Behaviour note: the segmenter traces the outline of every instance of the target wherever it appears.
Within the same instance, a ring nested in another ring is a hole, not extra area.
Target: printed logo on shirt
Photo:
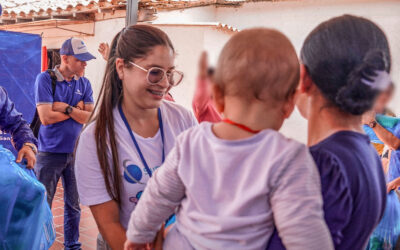
[[[161,166],[155,166],[155,167],[151,169],[152,174],[153,173]],[[146,169],[145,168],[144,166],[142,169],[142,171],[143,173],[148,176],[148,173]]]
[[[82,93],[78,88],[77,91],[76,90],[75,94],[82,95]]]
[[[142,178],[143,178],[143,174],[149,176],[149,175],[147,171],[144,167],[142,169],[138,166],[134,164],[128,164],[131,162],[128,160],[124,160],[123,163],[124,173],[123,175],[125,180],[130,183],[134,184],[137,183],[145,185],[145,183],[141,182]],[[152,173],[153,173],[161,166],[157,166],[151,169]]]
[[[132,165],[128,165],[129,161],[130,160],[125,160],[123,161],[124,173],[124,179],[128,182],[133,184],[137,183],[142,184],[146,184],[141,182],[142,176],[143,178],[143,173],[141,169],[136,165],[130,164]]]
[[[139,191],[136,195],[136,196],[131,197],[130,196],[129,201],[135,204],[136,206],[138,202],[143,192],[144,191]]]

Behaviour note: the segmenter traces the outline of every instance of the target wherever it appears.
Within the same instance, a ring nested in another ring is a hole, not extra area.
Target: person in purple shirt
[[[379,27],[367,19],[348,15],[344,15],[329,20],[320,24],[309,34],[304,43],[301,52],[301,73],[297,105],[300,111],[308,120],[308,143],[312,155],[320,172],[325,218],[336,249],[365,249],[370,235],[380,220],[384,211],[386,199],[386,187],[382,167],[378,156],[375,150],[369,142],[369,138],[363,133],[361,115],[371,109],[378,94],[386,89],[390,84],[389,72],[391,59],[388,42],[384,33]],[[284,249],[285,242],[281,241],[279,237],[279,226],[271,238],[267,249]]]
[[[24,158],[28,169],[30,169],[34,167],[36,161],[37,147],[37,141],[32,132],[27,122],[23,118],[21,113],[16,110],[15,105],[10,99],[7,92],[4,87],[0,86],[0,130],[7,133],[10,133],[12,137],[12,143],[14,147],[18,152],[16,162],[20,164]]]

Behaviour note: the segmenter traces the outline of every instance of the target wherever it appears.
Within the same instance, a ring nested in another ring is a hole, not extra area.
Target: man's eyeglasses
[[[147,72],[147,80],[150,85],[156,85],[163,81],[166,76],[168,80],[168,83],[172,86],[177,86],[182,80],[184,75],[183,72],[181,72],[176,70],[172,70],[168,72],[165,70],[161,68],[157,67],[153,67],[149,69],[146,69],[132,62],[128,62],[138,68],[146,72]]]

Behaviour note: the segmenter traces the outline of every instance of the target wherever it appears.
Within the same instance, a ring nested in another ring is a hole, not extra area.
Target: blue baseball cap
[[[87,48],[83,41],[81,39],[75,38],[70,38],[63,43],[61,48],[60,51],[60,55],[71,55],[81,61],[88,61],[93,59],[97,59],[93,55],[89,53]]]

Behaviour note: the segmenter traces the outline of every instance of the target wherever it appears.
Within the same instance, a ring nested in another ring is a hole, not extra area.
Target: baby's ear
[[[295,105],[295,94],[294,94],[290,96],[289,96],[286,102],[284,103],[283,108],[283,113],[284,117],[282,118],[286,119],[290,117],[294,109]]]
[[[214,102],[216,108],[219,113],[223,113],[224,109],[224,95],[223,91],[217,84],[213,83],[211,84],[212,88],[212,94]]]

